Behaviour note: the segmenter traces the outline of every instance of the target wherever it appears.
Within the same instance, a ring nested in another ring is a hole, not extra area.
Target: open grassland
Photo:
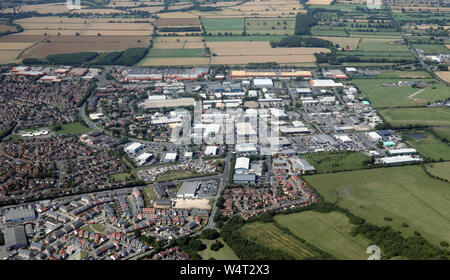
[[[399,127],[411,125],[432,126],[450,126],[450,108],[389,108],[387,109],[380,109],[379,112],[385,119],[387,121],[395,127]]]
[[[315,167],[318,173],[326,173],[338,171],[349,170],[361,169],[366,167],[366,163],[371,158],[359,152],[319,152],[317,153],[313,153],[302,155],[302,158],[306,159],[309,163]]]
[[[370,223],[383,226],[389,225],[406,236],[412,236],[415,230],[437,247],[441,241],[450,241],[450,184],[430,177],[425,173],[421,167],[415,166],[381,168],[366,170],[309,176],[305,176],[306,181],[312,185],[328,202],[335,203],[366,219]],[[391,217],[393,221],[386,221],[384,217]],[[408,227],[401,226],[404,222]]]
[[[314,211],[303,211],[305,212],[283,215],[278,215],[274,216],[275,221],[282,226],[287,228],[294,234],[310,243],[322,250],[331,254],[338,259],[348,260],[367,259],[366,249],[370,242],[363,237],[359,236],[352,237],[350,234],[354,225],[350,224],[347,217],[343,214],[338,212],[322,213]]]
[[[27,50],[21,55],[21,59],[30,57],[37,58],[44,58],[48,55],[57,54],[72,53],[92,51],[103,52],[124,50],[130,48],[147,47],[149,43],[149,38],[144,36],[50,36],[48,39],[37,45]]]
[[[283,232],[279,229],[272,223],[267,223],[255,222],[253,223],[245,224],[240,230],[241,234],[246,238],[251,241],[263,246],[276,250],[282,251],[291,255],[296,259],[302,259],[316,257],[316,253],[302,243],[297,239]]]
[[[438,83],[434,80],[422,80],[428,83],[435,82],[425,89],[415,88],[411,86],[382,86],[383,83],[393,83],[398,82],[397,80],[375,79],[358,79],[353,81],[360,90],[370,101],[372,105],[377,108],[384,107],[415,106],[428,104],[426,102],[434,102],[440,100],[444,100],[450,96],[450,91],[448,86]]]
[[[222,33],[226,32],[231,33],[242,33],[244,30],[244,19],[242,18],[202,18],[201,21],[204,27],[206,33]]]
[[[450,83],[450,71],[438,71],[434,73],[436,74],[436,75],[443,80],[449,83]]]
[[[209,260],[207,259],[213,258],[217,260],[239,260],[239,259],[235,254],[231,248],[227,245],[228,244],[221,239],[223,238],[219,238],[215,240],[211,240],[201,239],[202,243],[206,245],[207,248],[205,250],[197,252],[202,258],[204,260]],[[215,242],[217,240],[223,244],[225,246],[216,251],[214,251],[210,249],[211,244]]]
[[[324,48],[279,48],[273,49],[268,42],[249,42],[242,41],[238,42],[207,42],[207,46],[211,49],[211,52],[218,56],[213,56],[212,64],[241,64],[270,62],[285,63],[294,63],[315,62],[315,58],[313,54],[317,52],[329,52],[329,50]]]
[[[448,162],[431,163],[426,165],[426,170],[435,176],[441,178],[445,179],[450,181],[450,161],[446,161]]]
[[[148,57],[153,58],[168,57],[166,58],[187,57],[200,57],[203,53],[204,55],[204,49],[151,49],[149,52]]]
[[[406,139],[408,144],[415,148],[423,157],[431,159],[436,161],[441,160],[450,160],[450,146],[444,143],[429,133],[425,131],[413,131],[416,133],[424,134],[426,138],[420,139],[406,138],[404,133],[402,134]]]

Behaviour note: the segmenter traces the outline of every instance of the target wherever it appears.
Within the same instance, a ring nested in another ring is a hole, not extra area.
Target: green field
[[[425,53],[430,54],[450,54],[450,50],[445,47],[444,45],[438,44],[413,44],[414,49],[415,48],[424,50]]]
[[[400,127],[410,125],[433,126],[446,126],[450,125],[450,108],[441,108],[398,108],[380,109],[379,112],[389,123],[395,127]]]
[[[277,223],[287,228],[294,234],[312,244],[320,249],[329,253],[339,259],[367,259],[366,249],[370,242],[362,236],[351,237],[350,232],[355,226],[349,223],[348,218],[343,214],[338,212],[322,213],[314,211],[305,211],[303,212],[285,215],[278,215],[274,217]]]
[[[432,135],[425,131],[416,131],[407,133],[417,133],[424,134],[426,137],[422,139],[405,138],[408,144],[414,147],[423,157],[431,159],[436,161],[441,160],[450,160],[450,147]],[[401,135],[404,136],[404,133]]]
[[[73,122],[75,123],[62,124],[61,126],[61,130],[57,131],[54,132],[57,134],[68,134],[72,136],[75,135],[86,133],[92,130],[91,128],[87,127],[86,127],[79,122]]]
[[[436,127],[438,128],[433,128],[434,132],[438,135],[443,138],[446,138],[450,143],[450,128],[446,127]]]
[[[383,83],[393,83],[398,82],[398,80],[374,79],[355,79],[353,82],[368,99],[374,108],[393,107],[418,106],[427,104],[427,102],[434,102],[440,100],[444,100],[450,96],[450,90],[448,86],[438,83],[434,80],[430,79],[423,79],[424,82],[430,83],[430,86],[424,90],[410,86],[382,86]],[[419,93],[413,96],[411,96],[415,93]]]
[[[126,177],[131,178],[131,174],[126,172],[122,172],[124,173],[119,173],[110,175],[111,180],[112,179],[114,178],[116,182],[122,182],[127,181]]]
[[[358,51],[366,51],[389,52],[407,52],[409,51],[406,45],[404,45],[402,40],[388,39],[363,38],[359,44],[358,49]],[[397,41],[401,42],[402,43],[397,43]]]
[[[238,31],[243,32],[244,28],[244,18],[202,18],[201,21],[207,33],[220,30],[221,31]]]
[[[432,78],[430,74],[428,72],[422,71],[395,71],[391,72],[384,72],[375,76],[379,79],[415,79]]]
[[[203,52],[204,54],[204,49],[151,49],[147,57],[153,58],[168,57],[199,57]]]
[[[243,236],[249,240],[254,242],[260,245],[276,250],[282,251],[291,255],[296,259],[302,259],[315,257],[317,254],[295,238],[283,232],[272,223],[267,223],[255,222],[253,223],[245,224],[240,230]]]
[[[427,171],[434,175],[435,176],[442,178],[443,178],[450,181],[450,161],[446,161],[448,162],[443,162],[427,164],[426,167]]]
[[[295,22],[295,18],[247,18],[245,21],[245,29],[248,34],[257,34],[255,33],[264,34],[268,33],[271,34],[280,34],[293,35],[294,33]]]
[[[416,230],[437,247],[442,240],[450,241],[450,184],[430,177],[425,173],[421,167],[415,166],[381,168],[357,171],[305,176],[305,180],[319,192],[327,202],[335,203],[364,218],[370,223],[382,226],[389,225],[406,236],[412,236]],[[390,217],[394,221],[385,221],[384,217]],[[406,223],[410,227],[403,227],[401,223]]]
[[[275,36],[205,36],[203,37],[206,43],[207,42],[223,42],[242,41],[275,41],[277,42],[282,41],[280,40],[286,36],[277,36],[273,35]]]
[[[204,243],[207,247],[205,250],[197,252],[202,258],[204,260],[208,260],[209,258],[213,258],[217,260],[239,260],[239,259],[235,254],[231,248],[227,245],[228,244],[221,239],[223,238],[219,238],[215,240],[211,240],[201,239],[202,243]],[[214,251],[210,249],[210,245],[214,242],[217,240],[218,240],[225,246],[216,251]]]
[[[302,158],[306,159],[309,163],[315,167],[318,173],[326,173],[338,171],[350,170],[361,169],[366,166],[365,161],[371,160],[369,159],[371,158],[359,152],[320,152],[316,153],[313,153],[302,155]]]

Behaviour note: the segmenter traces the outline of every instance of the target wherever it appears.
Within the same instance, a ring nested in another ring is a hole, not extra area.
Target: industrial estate
[[[368,247],[374,244],[380,248],[382,260],[448,260],[450,256],[450,35],[450,3],[439,0],[299,0],[179,1],[81,0],[81,7],[67,6],[65,1],[1,1],[0,11],[0,260],[360,260],[370,258]]]

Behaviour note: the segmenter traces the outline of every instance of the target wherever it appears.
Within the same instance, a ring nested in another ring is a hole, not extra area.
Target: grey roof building
[[[35,209],[12,209],[5,213],[5,214],[3,218],[4,223],[8,224],[15,223],[19,223],[28,221],[32,221],[36,218],[36,214],[34,210]]]
[[[233,182],[236,183],[255,183],[256,181],[256,176],[253,174],[234,174],[233,177]]]
[[[16,226],[18,227],[7,228],[5,229],[4,234],[6,249],[9,250],[15,250],[21,248],[25,248],[28,246],[27,237],[26,239],[25,231],[23,226]]]

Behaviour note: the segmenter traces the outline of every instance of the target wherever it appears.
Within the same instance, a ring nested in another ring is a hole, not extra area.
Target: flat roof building
[[[15,223],[19,223],[23,222],[32,221],[36,218],[36,214],[34,210],[35,209],[12,209],[5,213],[3,217],[3,222],[6,224]]]
[[[262,87],[269,88],[273,87],[273,84],[272,79],[254,79],[253,82],[254,86],[258,88],[264,88]]]
[[[15,250],[21,248],[25,248],[29,245],[26,238],[25,231],[23,226],[15,226],[17,227],[7,228],[4,230],[4,234],[5,244],[7,250]]]
[[[256,183],[256,175],[254,174],[234,174],[233,177],[233,182],[236,183],[243,184]]]
[[[135,142],[131,144],[124,148],[124,151],[127,153],[135,154],[140,151],[140,150],[144,148],[144,147],[141,143]]]
[[[201,185],[201,182],[197,181],[191,181],[189,182],[183,182],[183,183],[180,189],[177,194],[177,197],[180,198],[196,198]]]
[[[166,153],[164,160],[164,162],[172,162],[176,161],[178,157],[177,153]]]
[[[206,154],[204,155],[207,155],[212,156],[217,155],[218,147],[216,146],[207,146],[204,153]]]
[[[242,173],[248,171],[250,166],[250,159],[246,157],[239,157],[236,159],[235,168],[235,172],[238,173]]]

